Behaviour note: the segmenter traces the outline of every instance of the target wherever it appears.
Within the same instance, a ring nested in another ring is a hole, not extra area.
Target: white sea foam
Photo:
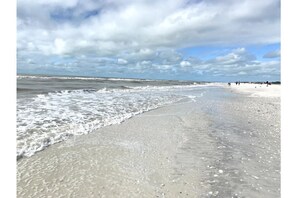
[[[154,86],[140,87],[136,87],[125,89],[112,89],[90,90],[75,90],[69,91],[67,90],[45,94],[40,94],[33,98],[22,98],[18,99],[17,104],[17,157],[28,156],[32,156],[35,152],[39,151],[52,144],[65,140],[74,135],[80,135],[89,133],[101,127],[113,124],[117,124],[133,116],[180,100],[186,98],[193,98],[193,96],[188,94],[184,94],[184,91],[199,87],[198,85],[192,85],[188,86],[168,86],[160,87]]]

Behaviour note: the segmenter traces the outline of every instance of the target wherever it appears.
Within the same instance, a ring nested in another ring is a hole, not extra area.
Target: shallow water
[[[18,159],[24,156],[29,157],[36,153],[55,143],[66,140],[72,136],[86,134],[104,126],[121,123],[123,121],[136,115],[180,100],[188,97],[187,92],[193,89],[201,89],[192,82],[172,81],[162,81],[135,79],[85,78],[87,77],[68,77],[46,76],[18,76],[17,81],[17,153]]]

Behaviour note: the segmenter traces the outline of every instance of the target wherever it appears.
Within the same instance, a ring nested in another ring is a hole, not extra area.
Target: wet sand
[[[204,96],[161,108],[139,115],[120,124],[106,127],[87,135],[77,136],[64,142],[50,146],[49,148],[29,158],[24,158],[18,161],[17,190],[18,197],[270,197],[280,197],[280,97],[249,97],[244,94],[220,87],[205,92]]]

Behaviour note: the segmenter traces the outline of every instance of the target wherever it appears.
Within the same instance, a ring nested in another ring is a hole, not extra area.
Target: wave
[[[24,156],[29,157],[51,145],[66,140],[75,135],[80,135],[87,134],[99,128],[109,125],[118,124],[134,116],[147,111],[191,97],[181,93],[188,89],[198,88],[198,85],[190,85],[186,86],[147,86],[137,87],[121,86],[117,88],[90,89],[70,90],[66,90],[50,92],[46,94],[39,94],[32,98],[19,98],[17,101],[17,160]]]

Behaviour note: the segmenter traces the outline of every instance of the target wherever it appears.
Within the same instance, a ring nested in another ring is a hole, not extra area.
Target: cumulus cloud
[[[195,3],[180,0],[176,1],[126,1],[101,1],[97,2],[90,0],[82,1],[78,0],[56,1],[48,0],[34,1],[18,0],[18,42],[23,43],[33,43],[40,52],[48,53],[49,52],[56,53],[56,39],[60,39],[68,46],[68,50],[57,49],[59,53],[86,53],[92,51],[99,54],[118,53],[128,49],[135,50],[150,48],[154,49],[160,47],[182,47],[215,44],[245,43],[249,44],[256,43],[270,43],[279,41],[279,0],[249,1],[241,2],[233,0],[223,4],[216,1],[199,1]],[[49,46],[50,50],[44,46]]]
[[[42,56],[43,65],[48,64],[48,68],[57,59],[68,60],[58,64],[60,69],[73,67],[90,68],[101,70],[107,63],[111,67],[128,66],[124,68],[137,71],[142,69],[146,69],[175,72],[180,70],[187,71],[191,68],[193,73],[197,72],[201,74],[201,70],[213,67],[213,72],[220,73],[216,65],[226,68],[255,61],[255,57],[242,49],[202,62],[196,58],[185,59],[178,49],[187,47],[245,45],[278,43],[280,39],[280,0],[245,1],[229,0],[223,2],[215,0],[210,1],[202,0],[198,1],[182,0],[173,1],[169,0],[158,1],[138,0],[104,0],[100,1],[88,0],[43,0],[37,1],[17,0],[17,38],[18,66],[26,65],[24,59],[30,59],[35,62],[39,62]]]
[[[118,60],[118,64],[123,65],[127,64],[129,62],[127,60],[119,58]]]
[[[188,65],[188,61],[183,61],[183,65],[180,63],[180,70],[184,72],[193,73],[199,76],[204,75],[219,77],[224,77],[228,78],[232,77],[236,78],[249,77],[253,77],[262,78],[261,76],[269,75],[274,76],[279,76],[280,61],[268,61],[262,62],[258,61],[254,55],[249,53],[245,48],[237,48],[232,50],[224,55],[215,57],[204,61],[198,60],[191,58],[192,64]],[[187,67],[184,66],[187,65]]]
[[[191,66],[191,63],[188,61],[181,61],[180,64],[181,67],[184,67]]]
[[[253,55],[249,53],[244,49],[246,48],[239,48],[232,51],[232,52],[226,55],[222,56],[220,56],[212,60],[211,61],[211,62],[215,62],[216,64],[225,65],[231,65],[243,63],[251,61],[256,59],[257,58]]]
[[[252,78],[259,80],[264,79],[269,80],[268,76],[275,79],[280,75],[280,60],[266,61],[258,61],[253,54],[249,53],[245,48],[236,48],[219,56],[205,60],[200,60],[194,57],[190,57],[183,60],[176,59],[169,64],[165,64],[161,62],[157,61],[146,60],[134,62],[129,62],[125,59],[99,58],[95,56],[91,58],[89,57],[79,56],[74,59],[67,60],[67,57],[56,56],[50,59],[46,59],[42,57],[36,62],[30,64],[31,70],[44,70],[51,71],[51,73],[58,71],[79,72],[83,65],[85,74],[94,75],[94,72],[98,72],[101,75],[105,74],[108,75],[128,74],[136,77],[140,75],[147,78],[157,77],[161,78],[163,75],[174,78],[177,75],[182,75],[190,77],[194,79],[208,79],[212,77],[215,79],[223,79],[246,80]],[[33,60],[30,59],[25,59],[20,62],[26,65]],[[158,60],[158,52],[152,60]],[[161,54],[170,54],[169,52]]]

